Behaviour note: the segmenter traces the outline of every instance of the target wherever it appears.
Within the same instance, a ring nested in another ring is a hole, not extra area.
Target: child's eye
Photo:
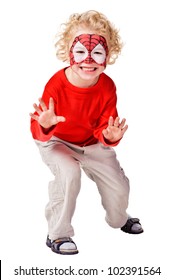
[[[101,55],[104,53],[96,51],[95,53],[94,51],[94,54]]]
[[[85,53],[85,52],[81,50],[78,50],[74,52],[77,52],[75,53],[81,54]]]

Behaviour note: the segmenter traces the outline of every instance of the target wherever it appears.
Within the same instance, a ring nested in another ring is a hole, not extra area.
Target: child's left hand
[[[114,120],[112,116],[110,116],[108,122],[108,127],[102,131],[104,137],[109,141],[113,143],[114,143],[120,140],[121,139],[128,128],[128,125],[125,125],[126,119],[123,118],[121,122],[120,123],[120,118],[118,117]]]

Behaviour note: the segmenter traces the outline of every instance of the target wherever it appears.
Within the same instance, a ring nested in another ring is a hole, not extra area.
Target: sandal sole
[[[65,255],[72,255],[80,253],[77,251],[79,250],[71,251],[59,251],[55,250],[51,247],[50,247],[53,252],[58,254]]]

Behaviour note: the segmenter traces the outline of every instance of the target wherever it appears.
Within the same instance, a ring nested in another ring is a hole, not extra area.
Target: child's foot
[[[129,217],[126,223],[121,229],[123,231],[130,234],[139,234],[143,232],[144,231],[142,227],[139,219],[137,218],[131,218]]]
[[[46,244],[53,252],[60,254],[68,255],[77,254],[78,252],[77,247],[73,240],[72,239],[68,237],[69,238],[60,238],[53,241],[50,240],[49,237],[47,237]]]

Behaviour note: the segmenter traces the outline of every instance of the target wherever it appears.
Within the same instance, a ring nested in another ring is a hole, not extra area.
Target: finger
[[[119,127],[119,124],[120,118],[118,117],[117,116],[114,122],[114,126],[116,127]]]
[[[32,113],[29,114],[31,118],[37,121],[38,121],[38,116]]]
[[[112,116],[110,116],[108,121],[108,125],[111,126],[113,126],[113,123],[114,121]]]
[[[124,127],[126,120],[124,117],[119,125],[119,128],[123,129],[122,128]]]
[[[36,112],[40,115],[42,112],[40,108],[38,107],[36,103],[34,103],[33,106]]]
[[[41,107],[43,111],[47,111],[47,108],[44,102],[41,98],[39,98],[39,102]]]
[[[49,102],[49,110],[53,112],[54,112],[54,101],[52,97],[50,97]]]
[[[123,134],[124,136],[124,134],[127,130],[128,129],[128,125],[125,125],[123,129],[121,130]]]

